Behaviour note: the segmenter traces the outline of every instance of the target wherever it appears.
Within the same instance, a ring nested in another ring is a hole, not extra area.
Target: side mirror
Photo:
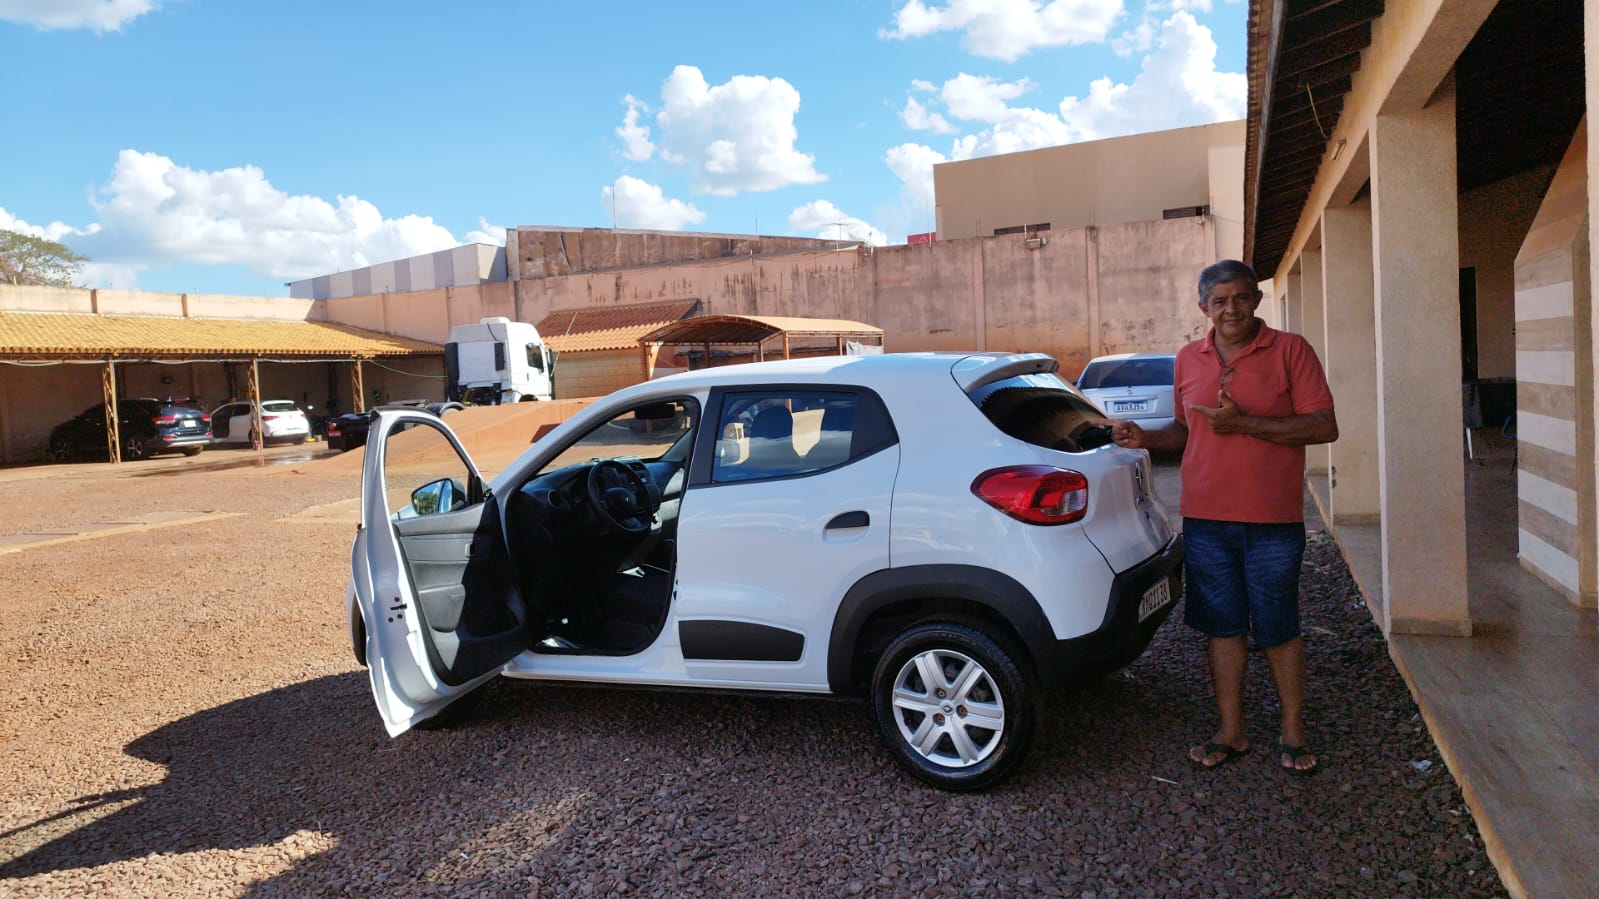
[[[467,505],[467,489],[457,480],[450,478],[442,478],[423,485],[411,493],[411,506],[417,516],[457,511]]]

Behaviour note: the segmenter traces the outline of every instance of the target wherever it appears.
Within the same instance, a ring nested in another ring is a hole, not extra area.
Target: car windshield
[[[1084,371],[1078,382],[1078,388],[1085,389],[1150,386],[1171,386],[1174,381],[1174,356],[1161,356],[1093,361]]]
[[[1005,379],[972,390],[969,396],[991,422],[1004,433],[1036,445],[1067,452],[1084,452],[1110,443],[1110,429],[1097,423],[1103,418],[1102,413],[1072,391],[1054,374],[1028,374]]]
[[[267,401],[262,403],[262,407],[264,411],[283,413],[288,412],[298,411],[292,401]]]

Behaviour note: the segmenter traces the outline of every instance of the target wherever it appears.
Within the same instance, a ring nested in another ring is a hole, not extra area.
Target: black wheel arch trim
[[[856,644],[865,625],[875,613],[892,604],[908,601],[954,600],[981,604],[1003,618],[1020,638],[1036,670],[1043,672],[1054,667],[1046,664],[1059,649],[1053,629],[1036,598],[1021,583],[1001,572],[977,566],[950,564],[932,564],[880,570],[864,576],[847,591],[835,616],[828,647],[827,674],[830,691],[837,694],[854,692],[853,672]]]

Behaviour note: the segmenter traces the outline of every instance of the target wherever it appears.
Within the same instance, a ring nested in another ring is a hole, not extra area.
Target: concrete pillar
[[[1592,249],[1599,245],[1599,237],[1593,233],[1597,225],[1595,211],[1599,206],[1599,152],[1589,151],[1586,158],[1587,180],[1588,259],[1589,293],[1586,304],[1588,317],[1587,342],[1589,372],[1599,372],[1599,317],[1593,308],[1593,285],[1599,284],[1599,254]],[[1585,56],[1586,78],[1586,113],[1584,121],[1591,136],[1599,124],[1599,51],[1590,50]],[[1599,447],[1599,390],[1593,390],[1578,407],[1576,425],[1588,446]],[[1579,493],[1599,497],[1599,459],[1591,456],[1579,462],[1576,476],[1579,482]],[[1584,0],[1585,46],[1599,49],[1599,0]],[[1578,531],[1579,553],[1599,560],[1599,524]],[[1587,596],[1579,595],[1579,602],[1586,602]],[[1589,581],[1599,592],[1599,583]]]
[[[1283,328],[1299,334],[1303,324],[1302,267],[1297,260],[1287,276]]]
[[[1379,509],[1377,427],[1378,417],[1371,205],[1368,197],[1348,206],[1327,208],[1323,215],[1322,269],[1324,290],[1326,351],[1322,358],[1336,403],[1340,439],[1329,447],[1330,502],[1333,524],[1369,524],[1377,522]]]
[[[1297,330],[1311,345],[1320,360],[1327,359],[1323,296],[1322,255],[1320,249],[1306,249],[1301,254],[1300,263],[1299,290],[1302,315]],[[1306,447],[1307,475],[1322,476],[1329,474],[1329,454],[1327,445]]]
[[[1470,635],[1467,589],[1458,289],[1459,273],[1455,100],[1452,81],[1423,109],[1376,116],[1370,135],[1372,182],[1380,514],[1382,523],[1383,626],[1385,633]]]

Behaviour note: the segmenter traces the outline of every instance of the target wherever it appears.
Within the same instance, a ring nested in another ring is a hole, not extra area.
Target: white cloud
[[[987,126],[953,140],[948,158],[958,160],[1143,132],[1213,123],[1243,117],[1247,87],[1243,73],[1217,72],[1215,63],[1217,48],[1209,30],[1186,12],[1176,12],[1162,23],[1153,50],[1144,58],[1140,73],[1127,85],[1103,77],[1093,82],[1086,97],[1067,97],[1052,111],[1010,104],[1036,87],[1027,79],[1010,82],[962,73],[946,82],[922,112],[928,117],[940,114],[932,105],[941,103],[950,119]]]
[[[959,130],[945,119],[943,115],[930,111],[913,97],[908,97],[906,105],[899,115],[909,129],[930,131],[939,134],[953,134]]]
[[[705,214],[692,205],[676,199],[665,197],[660,187],[631,176],[624,176],[601,190],[601,199],[607,213],[614,212],[615,228],[676,231],[704,220]]]
[[[892,173],[902,181],[901,203],[909,209],[921,209],[931,203],[934,192],[933,166],[949,160],[947,156],[924,145],[907,143],[889,149],[885,154],[884,161]]]
[[[910,0],[895,14],[895,28],[879,30],[880,37],[891,39],[917,38],[945,31],[963,32],[963,45],[974,55],[1014,62],[1034,49],[1099,43],[1106,40],[1114,23],[1124,14],[1124,0],[950,0],[944,7],[932,7],[920,0]]]
[[[467,232],[464,239],[464,243],[481,243],[504,247],[506,243],[507,228],[490,224],[486,219],[480,217],[478,221],[479,225],[477,229]]]
[[[887,238],[883,232],[862,219],[848,215],[831,202],[824,200],[817,200],[794,209],[788,219],[790,230],[796,232],[813,232],[815,237],[853,242],[864,242],[879,246],[887,245]]]
[[[161,0],[0,0],[0,20],[16,22],[46,30],[88,28],[96,32],[116,31],[128,22],[158,7]]]
[[[655,146],[650,139],[650,128],[646,125],[639,125],[639,116],[641,112],[648,114],[648,105],[628,94],[624,100],[628,107],[622,125],[615,129],[615,133],[624,143],[624,157],[633,161],[647,161],[654,155]]]
[[[1141,71],[1130,84],[1118,84],[1105,77],[1093,82],[1086,98],[1068,97],[1060,103],[1060,116],[1081,140],[1217,122],[1244,117],[1248,85],[1243,73],[1216,71],[1217,46],[1210,31],[1187,12],[1176,12],[1162,24],[1154,50],[1144,59]]]
[[[213,171],[186,168],[159,154],[125,150],[119,154],[109,181],[90,198],[100,221],[80,229],[56,222],[41,228],[29,225],[30,233],[56,234],[93,260],[84,270],[85,282],[98,286],[133,287],[141,271],[168,264],[239,265],[265,276],[293,280],[459,246],[451,232],[428,217],[412,215],[386,219],[374,204],[354,196],[339,195],[333,202],[314,196],[288,194],[273,187],[260,168],[248,165]],[[481,219],[471,239],[503,237],[503,230]]]
[[[689,169],[693,191],[729,197],[744,191],[768,191],[799,184],[815,184],[827,179],[814,170],[814,156],[795,149],[797,130],[793,121],[800,105],[800,93],[784,79],[739,74],[722,85],[709,86],[698,68],[682,65],[676,67],[662,88],[662,107],[656,115],[658,153],[663,160]],[[618,134],[629,127],[626,119]]]
[[[52,241],[61,241],[64,237],[90,235],[100,230],[100,225],[93,223],[82,229],[67,225],[59,221],[54,221],[44,226],[33,225],[7,212],[4,208],[0,206],[0,230],[6,230]]]

